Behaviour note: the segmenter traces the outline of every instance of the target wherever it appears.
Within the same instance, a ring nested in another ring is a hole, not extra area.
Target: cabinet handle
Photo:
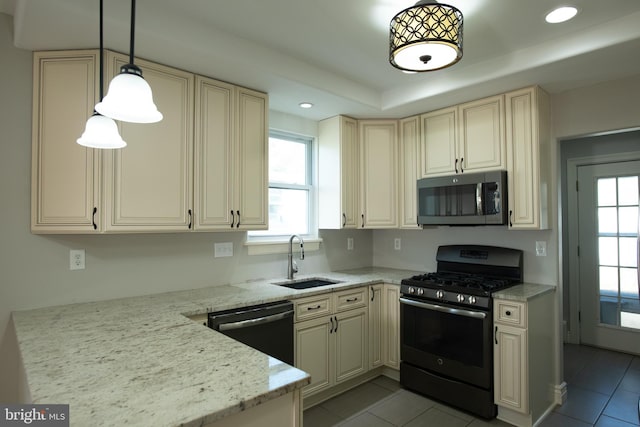
[[[338,330],[338,321],[337,316],[334,316],[335,322],[335,327],[334,332],[337,332]]]
[[[334,332],[334,330],[333,317],[330,317],[330,321],[331,325],[330,334]]]
[[[361,215],[362,219],[362,227],[363,229],[365,225],[364,218],[364,214]]]
[[[511,311],[507,310],[505,313],[506,316],[511,316]]]
[[[189,220],[188,229],[192,229],[192,220],[193,216],[192,211],[190,208],[188,211]]]
[[[463,167],[463,163],[464,159],[463,156],[460,160],[460,172],[462,173],[464,172]]]
[[[343,218],[343,222],[342,227],[345,228],[346,226],[346,220],[347,222],[346,214],[344,213],[342,214]]]
[[[353,302],[358,301],[358,299],[356,296],[355,298],[348,299],[345,301],[349,303]]]
[[[236,211],[237,215],[237,221],[236,228],[239,228],[241,224],[241,218],[240,211],[238,210]]]
[[[458,172],[458,160],[456,157],[455,162],[454,168],[455,170],[456,175]]]
[[[95,218],[97,211],[97,207],[95,207],[93,208],[92,221],[92,225],[94,230],[97,230],[97,224],[95,220]]]
[[[495,330],[494,335],[495,344],[498,344],[497,336],[498,330],[498,326],[495,326]]]
[[[231,224],[231,228],[234,228],[235,220],[235,215],[233,210],[230,211],[232,219]]]
[[[510,210],[509,213],[509,226],[512,227],[513,227],[512,219],[513,211],[514,210]]]
[[[321,305],[318,305],[314,307],[307,307],[308,312],[309,311],[312,310],[316,310],[321,308]]]
[[[371,292],[371,300],[373,303],[375,295],[375,291],[374,291],[373,287],[370,288]]]

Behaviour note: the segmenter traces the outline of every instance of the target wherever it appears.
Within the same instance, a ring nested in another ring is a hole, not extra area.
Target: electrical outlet
[[[354,239],[352,237],[348,237],[347,240],[347,250],[351,250],[350,251],[354,249]]]
[[[536,241],[536,256],[547,256],[547,246],[546,241]]]
[[[231,242],[227,242],[223,243],[215,243],[214,246],[214,257],[218,258],[219,257],[232,257],[233,255],[233,243]]]
[[[69,270],[80,270],[85,269],[85,252],[84,248],[79,250],[70,250],[70,259]]]
[[[401,239],[399,238],[395,238],[394,241],[394,250],[398,251],[401,250]]]

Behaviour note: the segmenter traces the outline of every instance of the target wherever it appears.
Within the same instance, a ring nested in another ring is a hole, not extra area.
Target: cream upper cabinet
[[[457,107],[452,107],[423,114],[420,116],[422,136],[420,155],[420,169],[421,177],[443,174],[449,174],[454,172],[457,156],[457,130],[456,126],[457,122]]]
[[[421,154],[421,177],[500,169],[504,169],[506,164],[506,155],[504,121],[504,95],[497,95],[421,115],[422,135]]]
[[[400,199],[399,224],[400,228],[406,228],[415,229],[419,228],[417,224],[417,188],[416,184],[418,180],[420,132],[420,116],[413,116],[399,121],[399,174],[400,184],[399,193]]]
[[[125,149],[115,150],[105,156],[105,204],[109,207],[105,211],[105,230],[121,232],[134,231],[185,231],[192,228],[192,185],[193,109],[194,75],[186,72],[142,60],[136,60],[136,65],[140,67],[145,78],[152,88],[154,101],[163,116],[163,120],[157,123],[143,124],[119,122],[120,135],[128,144]],[[128,62],[128,57],[112,52],[107,52],[107,82],[119,72],[120,67]]]
[[[359,228],[398,228],[398,120],[360,120],[359,125],[360,177],[360,207],[361,211]]]
[[[212,79],[196,76],[195,115],[195,134],[194,229],[202,230],[267,229],[267,142],[266,95]]]
[[[459,160],[458,169],[461,173],[468,172],[477,172],[486,170],[505,169],[506,155],[504,121],[504,95],[498,95],[483,99],[459,105],[458,109],[459,124],[458,158]]]
[[[319,214],[319,228],[325,229],[358,228],[359,210],[359,180],[358,125],[356,120],[343,116],[336,116],[319,122],[319,136],[318,140],[319,148],[318,170]]]
[[[87,119],[91,116],[97,97],[97,89],[99,56],[97,50],[83,51],[35,52],[33,59],[33,90],[31,229],[33,233],[89,233],[101,230],[100,215],[102,208],[100,202],[100,151],[78,145],[76,141],[83,133]]]
[[[506,93],[506,122],[509,225],[510,229],[548,229],[550,186],[550,136],[548,95],[537,86]]]

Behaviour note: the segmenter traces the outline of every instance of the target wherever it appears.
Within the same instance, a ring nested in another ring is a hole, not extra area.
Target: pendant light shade
[[[105,149],[113,149],[122,148],[127,145],[119,134],[117,125],[113,119],[104,116],[98,113],[94,113],[88,120],[83,134],[76,142],[81,145],[92,148]]]
[[[139,123],[154,123],[162,120],[163,116],[158,110],[153,101],[151,88],[143,77],[140,69],[136,66],[132,64],[127,64],[121,68],[120,73],[110,82],[108,92],[102,101],[95,106],[96,111],[104,115],[120,121]]]
[[[390,55],[389,60],[392,65],[400,70],[419,72],[436,70],[448,67],[456,63],[462,58],[463,22],[463,16],[459,9],[452,6],[427,0],[421,0],[411,7],[403,10],[392,19],[390,25]]]
[[[96,111],[115,120],[137,123],[154,123],[162,120],[163,116],[158,110],[153,101],[151,88],[142,75],[141,69],[134,64],[135,17],[136,0],[131,0],[131,19],[130,42],[129,63],[121,67],[120,74],[113,78],[109,85],[108,93],[101,102],[95,106]]]
[[[106,149],[124,148],[127,144],[120,136],[117,125],[113,119],[104,116],[94,110],[94,114],[87,120],[85,130],[81,136],[76,142],[80,145],[91,148]],[[99,90],[100,98],[103,99],[103,77],[104,73],[103,64],[103,0],[100,0],[100,24],[99,22],[100,33],[99,37],[100,41],[100,48],[99,52],[100,56],[99,63],[100,68],[99,73]]]

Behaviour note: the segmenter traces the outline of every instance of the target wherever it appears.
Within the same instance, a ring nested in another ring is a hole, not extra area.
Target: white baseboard
[[[560,385],[555,385],[554,390],[554,402],[558,405],[562,405],[566,402],[567,396],[567,383],[563,381]]]

